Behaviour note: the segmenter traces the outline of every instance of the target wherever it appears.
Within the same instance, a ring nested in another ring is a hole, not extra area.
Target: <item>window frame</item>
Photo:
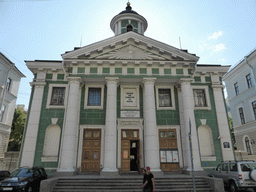
[[[47,109],[53,108],[64,109],[66,105],[67,101],[68,88],[68,84],[49,84],[48,94],[46,108]],[[65,87],[64,103],[64,105],[51,105],[52,93],[54,87]]]
[[[234,83],[235,93],[237,97],[239,94],[239,89],[238,82]]]
[[[4,122],[5,114],[7,109],[7,105],[3,104],[2,107],[0,110],[1,110],[0,112],[1,112],[0,115],[0,123],[3,123]],[[5,109],[3,110],[2,111],[3,108]]]
[[[98,109],[103,110],[104,102],[104,91],[105,85],[93,84],[86,84],[85,87],[85,92],[84,105],[84,109]],[[101,104],[96,106],[88,105],[89,88],[101,88]]]
[[[157,103],[157,110],[176,110],[175,100],[174,87],[175,86],[168,86],[160,85],[156,85],[155,88],[156,95],[155,96]],[[170,90],[171,102],[172,106],[168,107],[160,106],[159,95],[159,89],[168,89]]]
[[[256,120],[256,100],[251,102],[252,106],[252,108],[255,120]]]
[[[206,104],[206,106],[202,107],[197,107],[196,108],[195,103],[193,104],[194,108],[194,110],[211,110],[211,105],[209,93],[209,89],[208,86],[192,86],[193,102],[196,102],[193,100],[195,99],[194,96],[194,89],[204,89]]]
[[[246,78],[247,84],[249,89],[253,86],[250,72],[247,76],[246,74]],[[248,79],[248,77],[249,77],[249,78]]]
[[[249,154],[247,155],[252,155],[252,150],[250,142],[250,138],[247,136],[244,137],[244,142],[245,146],[244,144],[247,153]]]
[[[6,84],[6,90],[10,92],[12,84],[12,79],[10,78],[8,78]]]
[[[242,125],[245,124],[245,118],[243,110],[243,107],[239,107],[238,110],[239,115],[240,119],[240,122]],[[241,109],[241,110],[240,111],[240,109]]]

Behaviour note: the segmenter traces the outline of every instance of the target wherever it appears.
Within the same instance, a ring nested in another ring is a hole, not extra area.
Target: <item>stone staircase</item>
[[[77,177],[63,178],[59,178],[56,184],[53,189],[53,192],[142,192],[141,185],[142,187],[142,176],[138,177],[120,178],[99,178],[101,177],[95,178]],[[191,177],[176,177],[178,178],[173,177],[169,178],[163,177],[161,178],[155,178],[155,191],[158,192],[193,192],[193,181]],[[214,191],[210,187],[205,179],[200,177],[195,178],[196,187],[196,191],[209,192]]]

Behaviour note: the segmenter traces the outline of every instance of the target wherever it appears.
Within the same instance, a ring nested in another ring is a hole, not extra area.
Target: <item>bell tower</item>
[[[140,34],[143,35],[147,28],[147,21],[144,17],[140,15],[136,12],[132,10],[132,6],[131,8],[129,1],[127,4],[126,10],[123,11],[114,17],[111,21],[110,26],[115,35],[119,35],[124,33],[132,31]]]

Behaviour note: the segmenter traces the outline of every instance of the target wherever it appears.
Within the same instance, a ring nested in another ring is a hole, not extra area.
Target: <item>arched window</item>
[[[245,137],[245,142],[246,150],[248,153],[248,155],[252,155],[250,143],[250,141],[248,137]]]
[[[206,157],[215,156],[214,146],[213,142],[212,133],[211,129],[207,126],[205,126],[201,125],[198,129],[198,135],[200,150],[201,157]]]
[[[127,25],[127,32],[132,31],[133,31],[133,26],[131,25]]]
[[[44,146],[43,153],[43,157],[58,157],[59,146],[60,138],[61,128],[57,125],[49,125],[51,126],[47,127],[45,135]]]

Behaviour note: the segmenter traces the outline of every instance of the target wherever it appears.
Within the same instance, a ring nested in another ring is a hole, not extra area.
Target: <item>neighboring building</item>
[[[236,159],[251,159],[256,160],[256,90],[255,85],[256,63],[256,49],[255,49],[250,53],[241,61],[227,73],[224,75],[223,79],[225,82],[227,90],[229,105],[233,122],[235,136],[237,149],[236,154]]]
[[[14,111],[15,109],[19,86],[21,78],[25,77],[15,66],[15,64],[13,63],[6,57],[0,52],[0,110],[0,160],[0,164],[2,163],[4,156],[4,155],[7,150],[12,123]]]
[[[131,9],[129,2],[126,10],[115,16],[109,24],[116,36],[87,46],[77,48],[62,55],[63,61],[50,61],[44,60],[26,61],[27,66],[33,73],[35,77],[32,83],[32,92],[27,124],[25,131],[23,147],[21,151],[20,166],[44,166],[50,174],[56,172],[56,175],[71,175],[95,171],[103,174],[116,174],[120,172],[140,171],[144,166],[150,166],[153,173],[172,172],[188,172],[192,170],[190,156],[189,132],[191,128],[194,168],[197,173],[214,167],[223,160],[233,160],[234,158],[224,100],[221,78],[228,70],[230,66],[210,65],[197,65],[199,57],[143,35],[147,28],[147,20]]]

